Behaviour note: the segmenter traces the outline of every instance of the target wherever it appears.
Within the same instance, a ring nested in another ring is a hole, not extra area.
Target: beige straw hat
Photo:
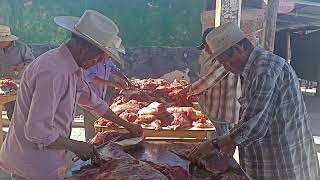
[[[11,31],[9,27],[8,26],[0,25],[0,42],[5,42],[18,40],[19,38],[11,34]]]

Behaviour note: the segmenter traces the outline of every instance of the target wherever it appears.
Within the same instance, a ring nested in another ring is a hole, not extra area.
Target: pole
[[[269,51],[273,52],[274,48],[275,34],[276,29],[277,13],[279,4],[279,0],[268,0],[267,8],[266,21],[265,30],[264,45],[265,49],[269,50]]]

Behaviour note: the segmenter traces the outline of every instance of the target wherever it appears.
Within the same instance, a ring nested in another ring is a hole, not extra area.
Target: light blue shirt
[[[85,79],[88,83],[89,82],[96,76],[104,80],[108,80],[111,74],[118,72],[120,69],[116,67],[115,63],[114,65],[111,59],[107,59],[106,61],[99,63],[92,67],[87,70],[85,74]],[[91,83],[89,83],[92,90],[96,93],[98,97],[101,97],[104,101],[107,88],[107,86],[100,85],[95,85]]]

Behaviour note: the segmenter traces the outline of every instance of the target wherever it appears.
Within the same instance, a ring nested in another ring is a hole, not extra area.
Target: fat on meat
[[[174,130],[179,129],[187,128],[192,127],[192,122],[191,118],[186,114],[188,113],[183,112],[181,113],[173,113],[172,115],[174,116],[174,120],[172,121],[170,126],[169,127],[169,128]]]
[[[162,113],[166,111],[166,107],[165,104],[157,102],[154,102],[148,105],[148,106],[143,108],[138,111],[138,114],[141,115],[154,115]]]

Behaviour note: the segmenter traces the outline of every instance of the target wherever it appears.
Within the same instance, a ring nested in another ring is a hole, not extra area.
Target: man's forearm
[[[119,77],[121,79],[125,81],[130,84],[131,84],[131,83],[128,77],[127,77],[120,71],[114,74]]]
[[[53,149],[65,149],[71,151],[75,150],[74,149],[74,144],[78,141],[74,140],[64,137],[60,136],[59,138],[48,146],[48,148]]]
[[[90,83],[94,84],[95,85],[102,85],[111,86],[115,86],[113,82],[111,81],[102,79],[98,77],[94,77],[91,81],[90,79]]]

